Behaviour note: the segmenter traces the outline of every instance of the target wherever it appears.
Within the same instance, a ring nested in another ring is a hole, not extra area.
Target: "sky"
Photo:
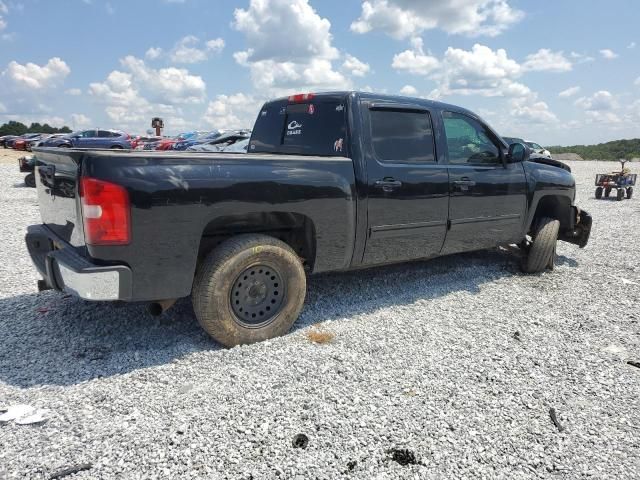
[[[637,0],[565,0],[557,1],[521,0],[0,0],[0,124],[10,120],[67,125],[75,129],[96,127],[122,129],[132,133],[145,133],[154,115],[164,118],[165,134],[220,128],[251,127],[262,103],[270,98],[296,93],[343,90],[358,90],[429,98],[461,106],[476,112],[502,135],[520,137],[546,145],[593,144],[616,139],[640,137],[640,10]]]

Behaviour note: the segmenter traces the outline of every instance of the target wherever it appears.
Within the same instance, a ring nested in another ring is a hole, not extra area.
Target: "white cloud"
[[[601,56],[605,59],[611,60],[617,58],[619,55],[613,51],[609,49],[601,49],[600,52]]]
[[[43,67],[33,63],[28,63],[24,65],[20,64],[15,61],[11,61],[3,75],[7,75],[13,82],[16,86],[29,89],[40,90],[57,86],[61,84],[71,71],[67,64],[58,57],[52,57]]]
[[[0,0],[0,31],[4,30],[7,26],[8,25],[5,19],[4,20],[4,15],[6,15],[10,12],[8,8],[4,2]]]
[[[393,0],[371,0],[363,2],[360,17],[351,24],[351,30],[361,34],[376,30],[380,30],[395,38],[401,39],[414,37],[427,30],[438,28],[452,34],[464,34],[470,36],[497,36],[510,26],[523,18],[523,13],[511,7],[508,0]]]
[[[416,96],[418,92],[418,91],[414,86],[410,85],[406,85],[401,88],[400,92],[402,95],[411,96]]]
[[[575,60],[577,62],[576,63],[580,64],[592,62],[596,59],[588,55],[579,53],[574,51],[573,50],[570,54],[571,58]]]
[[[82,90],[78,88],[70,88],[65,91],[65,94],[72,96],[78,96],[82,95]]]
[[[550,110],[548,104],[542,101],[538,101],[536,93],[530,96],[510,100],[511,108],[510,112],[512,116],[519,120],[527,123],[540,124],[550,124],[558,122],[557,116]]]
[[[557,95],[562,98],[567,98],[575,95],[580,92],[581,88],[580,86],[574,86],[562,91]]]
[[[91,126],[91,119],[85,115],[77,113],[73,113],[71,116],[72,124],[72,128],[77,129],[85,128]]]
[[[413,48],[394,55],[392,63],[392,68],[399,70],[403,70],[413,74],[422,75],[427,75],[439,68],[440,64],[439,60],[430,54],[425,54],[423,48],[423,41],[419,38],[415,38],[411,41]]]
[[[190,74],[188,70],[173,67],[154,69],[145,65],[144,61],[133,56],[126,56],[120,63],[132,73],[134,82],[144,87],[145,92],[149,92],[151,97],[169,104],[190,103],[200,103],[204,101],[206,94],[206,84],[200,76]]]
[[[634,85],[639,86],[640,86],[640,76],[634,81]]]
[[[169,54],[170,59],[176,63],[196,63],[206,61],[211,54],[220,53],[226,44],[222,38],[213,39],[205,42],[202,46],[200,40],[196,37],[192,35],[188,35],[179,40],[175,45]],[[154,51],[152,54],[158,53]]]
[[[493,50],[487,46],[475,44],[470,51],[449,47],[445,53],[441,70],[435,77],[440,83],[438,88],[441,94],[446,95],[453,94],[491,96],[522,97],[530,94],[530,89],[526,86],[513,80],[521,75],[522,69],[516,61],[508,57],[504,49]]]
[[[588,111],[599,112],[613,110],[617,105],[615,98],[609,91],[601,90],[588,97],[581,97],[574,102],[576,106]]]
[[[521,67],[526,71],[538,71],[561,72],[572,71],[572,64],[564,55],[563,51],[554,52],[548,49],[540,49],[538,52],[528,55]]]
[[[351,84],[350,80],[334,69],[332,62],[339,58],[339,52],[332,44],[329,21],[319,16],[306,0],[251,0],[249,9],[235,9],[233,27],[244,34],[248,49],[234,53],[234,58],[238,64],[248,68],[255,88],[271,95],[283,94],[300,89],[320,90],[350,88]]]
[[[152,60],[158,59],[163,53],[163,49],[158,47],[151,47],[146,51],[145,56],[147,59]]]
[[[636,42],[634,41],[630,43],[627,47],[629,49],[634,49],[636,46]]]
[[[184,105],[203,103],[206,97],[206,86],[201,77],[190,74],[187,70],[173,67],[158,69],[149,68],[142,60],[132,56],[128,56],[120,61],[126,71],[113,70],[103,82],[90,83],[89,93],[98,102],[104,105],[107,116],[117,128],[146,129],[151,116],[163,116],[168,128],[181,128],[189,124],[182,118]]]
[[[345,56],[345,60],[342,65],[343,69],[344,69],[354,76],[360,77],[364,77],[370,70],[369,64],[363,62],[354,56],[348,54]]]
[[[260,108],[264,102],[264,99],[260,99],[252,95],[248,95],[243,93],[238,93],[231,95],[218,95],[215,100],[211,101],[208,106],[203,119],[213,128],[251,128],[258,114]]]

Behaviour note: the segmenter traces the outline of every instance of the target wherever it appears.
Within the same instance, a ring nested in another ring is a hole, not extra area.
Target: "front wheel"
[[[604,196],[607,198],[609,198],[611,190],[611,188],[605,188],[604,192]]]
[[[624,198],[625,194],[625,190],[623,188],[619,188],[617,189],[616,200],[618,201],[622,201]]]
[[[302,263],[296,254],[287,244],[267,235],[251,235],[238,236],[225,241],[213,250],[204,260],[196,276],[193,287],[192,298],[195,313],[201,326],[209,335],[222,344],[229,347],[257,342],[283,335],[289,330],[298,317],[303,306],[306,293],[306,278]]]
[[[628,187],[626,191],[627,199],[631,199],[633,194],[633,187]]]
[[[597,199],[601,199],[603,194],[603,188],[601,187],[597,187],[595,191],[595,198]]]
[[[538,273],[548,269],[553,269],[555,261],[556,247],[560,224],[558,220],[547,217],[543,217],[537,223],[533,236],[532,242],[527,255],[522,264],[522,270],[526,273]]]

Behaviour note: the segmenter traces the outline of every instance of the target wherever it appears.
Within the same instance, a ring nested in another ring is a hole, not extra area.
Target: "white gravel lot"
[[[577,203],[595,217],[592,237],[587,249],[559,243],[559,265],[554,272],[535,276],[521,275],[512,253],[496,251],[459,255],[429,262],[311,278],[305,312],[290,335],[260,344],[226,350],[213,343],[198,327],[187,299],[161,318],[148,317],[143,305],[115,306],[88,303],[53,292],[36,293],[36,275],[22,242],[25,227],[39,221],[34,189],[24,188],[15,163],[0,167],[0,407],[24,403],[51,410],[51,420],[41,425],[0,424],[0,478],[42,479],[68,468],[89,468],[66,478],[90,479],[185,478],[238,479],[557,478],[640,479],[640,370],[626,361],[640,361],[640,198],[618,202],[593,199],[593,174],[616,167],[613,163],[571,163],[579,183]],[[304,334],[316,324],[336,335],[332,343],[321,345],[310,343]],[[416,464],[402,465],[393,459],[393,449],[409,449]],[[292,447],[292,439],[301,432],[309,437],[307,449]],[[550,407],[556,411],[562,431],[550,420]]]

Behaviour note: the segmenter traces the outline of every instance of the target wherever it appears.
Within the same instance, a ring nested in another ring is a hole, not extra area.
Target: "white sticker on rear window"
[[[302,134],[302,124],[294,120],[287,125],[287,131],[286,135],[289,136],[294,135],[298,135]]]

